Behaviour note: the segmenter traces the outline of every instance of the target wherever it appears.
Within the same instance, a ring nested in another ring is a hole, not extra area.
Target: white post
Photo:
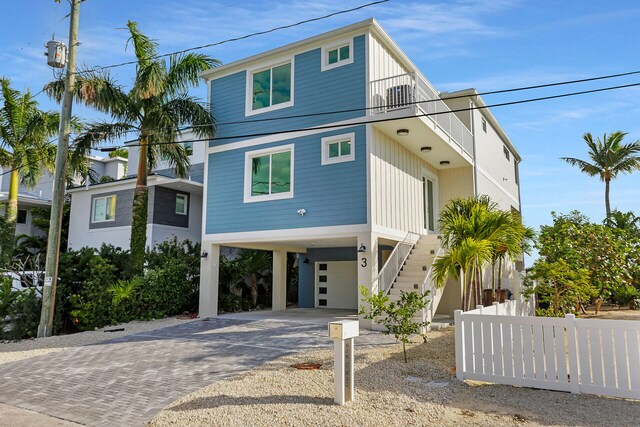
[[[353,401],[355,397],[354,376],[354,337],[359,336],[359,322],[356,320],[340,320],[342,321],[329,322],[328,326],[330,338],[334,339],[334,402],[340,405],[343,405],[347,402]]]
[[[578,394],[580,393],[579,375],[578,366],[579,366],[576,334],[575,315],[573,314],[565,314],[566,324],[568,346],[569,368],[569,377],[571,393]]]
[[[199,316],[202,318],[217,316],[218,304],[219,267],[220,255],[220,245],[214,244],[209,246],[207,252],[207,248],[203,243],[203,256],[205,251],[207,254],[201,258],[201,268],[199,304]]]
[[[454,315],[455,346],[456,376],[459,381],[464,381],[464,334],[463,329],[462,310],[455,310]]]
[[[363,286],[372,292],[380,291],[380,284],[376,283],[378,271],[377,260],[378,262],[378,253],[377,238],[368,232],[364,234],[359,234],[356,249],[357,251],[364,245],[364,252],[356,252],[358,269],[357,275],[358,281],[358,307],[364,306],[367,311],[369,308],[362,299],[362,295],[359,288]],[[360,316],[360,322],[364,328],[371,328],[372,321]]]
[[[272,310],[286,310],[286,272],[287,252],[280,250],[273,250],[272,289]]]
[[[477,305],[476,308],[477,311],[478,309],[478,313],[481,314],[482,314],[484,306],[482,305]]]

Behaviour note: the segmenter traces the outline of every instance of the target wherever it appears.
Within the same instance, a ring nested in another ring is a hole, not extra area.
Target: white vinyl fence
[[[459,380],[469,379],[511,385],[627,398],[640,399],[640,321],[588,319],[576,319],[574,315],[567,315],[563,318],[535,317],[526,315],[527,310],[521,310],[519,315],[515,315],[514,304],[510,303],[464,312],[458,309],[455,313],[456,375]]]

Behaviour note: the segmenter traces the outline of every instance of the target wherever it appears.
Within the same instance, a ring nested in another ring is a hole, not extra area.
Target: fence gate
[[[629,398],[640,399],[640,322],[616,320],[576,319],[573,315],[557,318],[509,315],[514,311],[511,303],[465,312],[455,311],[456,375],[459,380],[469,379],[510,385]]]

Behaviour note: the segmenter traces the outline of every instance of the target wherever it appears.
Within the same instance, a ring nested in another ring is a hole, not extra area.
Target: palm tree
[[[215,127],[214,120],[209,110],[186,92],[190,86],[198,86],[198,73],[221,63],[205,55],[192,53],[170,55],[167,60],[157,57],[157,43],[140,32],[135,22],[128,21],[127,25],[137,61],[135,80],[131,89],[126,92],[114,82],[107,71],[90,71],[79,74],[75,88],[75,98],[84,104],[111,115],[114,121],[93,123],[76,141],[77,153],[84,153],[104,141],[117,141],[131,132],[138,134],[140,155],[137,167],[137,178],[133,205],[131,235],[131,262],[133,272],[141,273],[144,263],[148,201],[147,174],[161,160],[167,160],[178,176],[185,176],[189,166],[188,154],[184,147],[176,142],[182,126],[191,125],[197,138],[213,138]],[[46,92],[60,102],[65,87],[63,81],[56,81],[46,86]]]
[[[636,216],[633,211],[625,212],[614,210],[603,222],[606,226],[619,229],[625,231],[640,231],[640,216]]]
[[[435,283],[443,287],[448,277],[459,278],[461,273],[463,277],[463,290],[462,309],[466,310],[480,303],[481,297],[483,272],[487,265],[503,260],[507,256],[513,259],[522,254],[529,230],[522,225],[518,214],[500,210],[495,202],[492,202],[488,196],[452,199],[441,213],[438,226],[442,236],[442,246],[448,250],[443,256],[436,258],[433,264]]]
[[[594,142],[593,136],[588,132],[582,136],[589,149],[589,155],[591,162],[575,158],[563,157],[561,159],[574,166],[579,167],[582,172],[586,173],[590,176],[599,176],[601,180],[605,182],[605,198],[606,214],[607,218],[611,214],[609,193],[611,180],[616,178],[619,173],[630,173],[636,170],[640,169],[640,140],[627,144],[623,144],[622,142],[627,133],[617,131],[607,136],[606,132],[601,140],[598,136]]]
[[[258,283],[261,277],[265,276],[270,270],[272,266],[272,252],[260,250],[248,249],[242,250],[239,261],[244,277],[249,277],[251,281],[250,287],[251,291],[252,306],[254,309],[257,305],[258,293]]]
[[[38,103],[29,91],[23,94],[11,88],[10,80],[6,78],[0,78],[0,89],[2,93],[2,106],[0,110],[0,165],[5,173],[10,173],[10,181],[7,205],[5,209],[6,224],[3,231],[2,241],[0,247],[0,265],[10,259],[13,247],[18,208],[18,195],[19,183],[29,188],[37,184],[45,169],[53,171],[56,148],[49,140],[58,131],[59,121],[59,115],[54,112],[46,112],[38,109]]]

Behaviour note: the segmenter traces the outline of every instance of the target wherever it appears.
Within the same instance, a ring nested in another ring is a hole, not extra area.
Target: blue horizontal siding
[[[364,116],[366,103],[365,60],[365,36],[354,37],[354,62],[349,64],[325,71],[321,71],[321,49],[318,48],[296,55],[294,59],[294,81],[293,106],[278,110],[245,117],[246,70],[211,81],[211,92],[212,112],[218,124],[216,138],[222,138],[311,127],[344,120]],[[353,112],[280,120],[256,122],[251,123],[252,120],[266,119],[310,114],[328,111],[347,110],[350,109],[362,109]],[[239,139],[214,140],[210,142],[210,146],[223,145]],[[238,121],[247,121],[241,124],[224,124]]]
[[[210,234],[282,229],[361,224],[366,224],[366,134],[364,125],[351,128],[302,137],[274,143],[210,154],[209,156],[206,216],[206,233]],[[244,174],[245,152],[294,143],[294,197],[289,199],[248,203],[244,203]],[[328,165],[321,165],[321,138],[355,131],[355,161]],[[303,208],[308,212],[303,216],[297,215],[297,210]]]

